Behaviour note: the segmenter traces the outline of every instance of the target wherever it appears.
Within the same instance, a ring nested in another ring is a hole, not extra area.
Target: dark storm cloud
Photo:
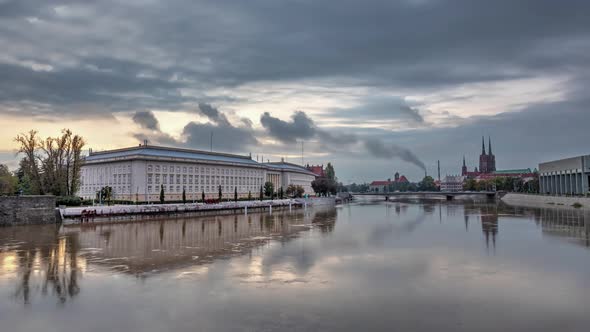
[[[258,143],[254,131],[251,126],[236,126],[232,125],[224,114],[216,108],[208,104],[200,103],[199,108],[200,113],[207,116],[212,123],[206,123],[190,122],[183,128],[182,139],[176,139],[160,130],[159,122],[151,111],[142,111],[134,113],[133,120],[142,128],[149,130],[145,132],[131,133],[140,143],[147,139],[150,144],[179,146],[204,150],[209,150],[211,146],[211,141],[214,150],[224,152],[242,152],[250,148],[255,147]],[[245,124],[242,120],[240,123]]]
[[[199,110],[201,114],[205,115],[210,121],[221,126],[230,126],[230,124],[228,120],[224,114],[220,112],[217,108],[211,106],[211,105],[204,103],[199,103],[198,106],[198,110]]]
[[[153,112],[149,111],[138,111],[133,115],[132,119],[141,127],[147,129],[160,131],[159,123],[155,116],[154,116]]]
[[[271,116],[269,112],[266,112],[261,116],[260,121],[261,125],[268,131],[269,135],[283,142],[292,142],[298,139],[308,139],[313,137],[317,134],[317,129],[312,119],[304,112],[300,111],[295,111],[291,117],[291,121],[285,121],[275,117]]]
[[[1,68],[1,101],[14,103],[23,99],[51,104],[54,112],[64,111],[62,105],[82,102],[100,104],[106,113],[119,109],[135,110],[151,105],[180,105],[184,99],[178,90],[188,87],[199,90],[260,81],[285,81],[303,79],[326,79],[341,85],[353,85],[424,89],[475,82],[497,81],[555,73],[577,75],[588,63],[590,29],[587,18],[590,13],[590,3],[586,1],[569,1],[565,4],[547,0],[509,1],[357,1],[347,0],[335,2],[302,1],[274,2],[255,0],[246,2],[221,0],[214,3],[178,0],[137,4],[132,2],[117,5],[117,11],[110,10],[112,2],[62,1],[5,1],[0,4],[0,46],[4,51],[4,59],[14,59]],[[11,68],[15,61],[30,61],[54,66],[53,72],[37,72],[24,68]],[[111,71],[90,71],[86,64]],[[30,18],[40,19],[41,23],[29,23]],[[151,77],[140,76],[143,71],[151,72]]]

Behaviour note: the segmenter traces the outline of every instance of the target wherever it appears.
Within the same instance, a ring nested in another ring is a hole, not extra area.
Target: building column
[[[544,191],[544,176],[540,175],[539,180],[539,192],[542,194]]]

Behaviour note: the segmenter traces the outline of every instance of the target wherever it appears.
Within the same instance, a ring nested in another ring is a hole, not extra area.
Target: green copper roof
[[[530,168],[526,168],[528,169],[515,169],[503,170],[499,170],[492,172],[495,174],[520,174],[533,173]]]

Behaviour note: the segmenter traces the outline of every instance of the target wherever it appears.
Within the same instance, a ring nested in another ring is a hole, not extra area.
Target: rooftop
[[[146,145],[139,145],[141,146],[97,152],[93,152],[88,156],[86,157],[86,161],[101,161],[102,159],[121,158],[134,156],[145,157],[163,157],[185,159],[201,160],[236,163],[246,164],[254,166],[261,164],[251,159],[251,156],[246,156],[197,150],[177,148]]]

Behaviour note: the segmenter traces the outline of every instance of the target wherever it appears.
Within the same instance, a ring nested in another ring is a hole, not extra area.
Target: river
[[[0,228],[0,330],[9,332],[52,331],[452,331],[587,331],[590,327],[590,215],[582,210],[550,208],[545,209],[519,208],[481,202],[375,202],[365,201],[330,208],[284,211],[200,218],[180,218],[113,224],[92,224],[69,226],[27,226]]]

